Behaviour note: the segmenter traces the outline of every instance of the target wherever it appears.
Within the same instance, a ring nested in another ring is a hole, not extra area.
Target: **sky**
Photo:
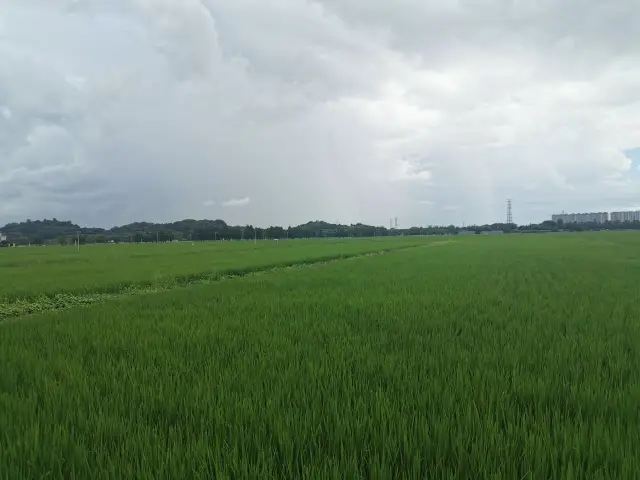
[[[506,199],[512,198],[515,223],[541,222],[556,212],[640,209],[640,36],[636,35],[640,4],[637,0],[366,0],[0,0],[0,223],[53,217],[86,225],[108,227],[135,221],[167,222],[186,218],[223,219],[231,224],[294,225],[311,220],[388,225],[390,217],[398,217],[398,226],[500,222],[506,219]]]

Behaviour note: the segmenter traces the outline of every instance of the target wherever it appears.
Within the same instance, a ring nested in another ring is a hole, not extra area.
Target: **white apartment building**
[[[622,211],[618,212],[611,212],[611,221],[624,222],[640,222],[640,211]]]
[[[0,233],[0,242],[3,242],[7,240],[7,236],[5,235],[1,232]]]
[[[609,220],[609,216],[608,212],[589,212],[591,213],[586,213],[556,214],[552,215],[552,221],[557,222],[561,220],[564,223],[604,223]]]

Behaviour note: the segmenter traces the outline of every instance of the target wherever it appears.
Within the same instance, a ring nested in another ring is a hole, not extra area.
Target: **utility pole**
[[[78,231],[77,234],[77,248],[79,252],[80,249],[80,231]]]

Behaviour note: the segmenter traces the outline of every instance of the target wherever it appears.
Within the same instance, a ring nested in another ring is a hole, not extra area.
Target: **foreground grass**
[[[164,289],[176,283],[186,283],[202,277],[290,264],[298,262],[323,260],[329,258],[357,255],[384,249],[394,249],[425,244],[438,240],[433,237],[382,237],[375,239],[344,239],[265,241],[209,242],[158,244],[88,245],[77,250],[73,247],[38,247],[11,249],[0,249],[0,303],[12,303],[18,300],[31,300],[43,295],[50,297],[60,294],[108,294],[119,293],[132,288],[157,287]]]
[[[321,268],[280,272],[10,322],[0,326],[0,462],[3,478],[439,478],[634,478],[640,461],[640,405],[638,276],[640,265],[637,236],[594,236],[482,239],[331,264]]]

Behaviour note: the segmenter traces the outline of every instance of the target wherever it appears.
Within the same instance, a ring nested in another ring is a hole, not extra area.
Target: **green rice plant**
[[[282,260],[275,264],[265,265],[259,264],[216,271],[209,273],[204,272],[174,277],[170,277],[152,282],[141,282],[106,286],[94,292],[82,291],[75,293],[42,293],[37,296],[0,301],[0,321],[15,317],[21,317],[30,314],[90,305],[133,295],[150,294],[177,288],[183,288],[200,284],[205,284],[250,275],[266,274],[277,270],[323,265],[327,263],[366,256],[384,254],[420,246],[438,246],[438,241],[422,245],[398,244],[373,252],[361,253],[357,251],[346,253],[339,253],[329,254],[323,257],[317,256],[291,260]]]
[[[381,237],[374,239],[340,239],[275,241],[193,242],[154,244],[90,245],[79,248],[54,246],[8,249],[0,249],[0,303],[31,299],[41,295],[72,294],[119,293],[132,287],[165,286],[173,282],[184,283],[194,278],[250,269],[263,269],[274,266],[361,254],[387,249],[395,249],[425,244],[437,240],[433,237]]]
[[[8,321],[0,325],[0,478],[529,478],[635,478],[640,458],[640,354],[640,305],[636,280],[640,271],[639,237],[634,234],[479,237],[308,268],[289,269],[143,296],[128,297],[93,306]]]

